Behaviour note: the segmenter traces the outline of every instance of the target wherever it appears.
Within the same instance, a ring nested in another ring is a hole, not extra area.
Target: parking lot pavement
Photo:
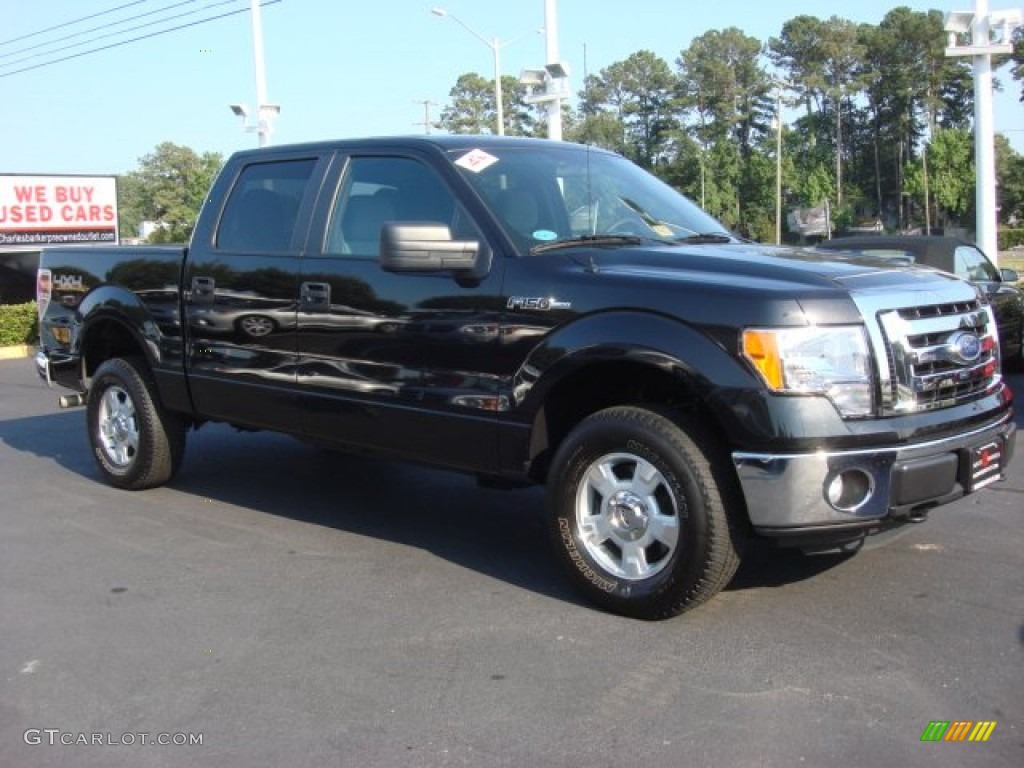
[[[1017,451],[1010,481],[941,509],[894,541],[849,558],[799,556],[754,548],[730,588],[705,607],[670,622],[646,623],[610,616],[581,604],[559,573],[545,541],[541,492],[480,490],[467,478],[400,464],[332,455],[273,434],[241,434],[213,425],[191,435],[184,469],[170,486],[142,493],[121,492],[99,483],[84,436],[84,410],[61,411],[24,359],[0,364],[0,766],[133,766],[527,766],[1024,765],[1024,450]],[[987,743],[921,742],[931,721],[996,721]]]

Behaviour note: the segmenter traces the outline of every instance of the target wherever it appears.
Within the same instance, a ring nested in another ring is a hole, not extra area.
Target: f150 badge
[[[571,303],[550,298],[538,297],[517,297],[513,296],[508,299],[507,308],[512,310],[527,309],[546,311],[557,309],[571,309]]]

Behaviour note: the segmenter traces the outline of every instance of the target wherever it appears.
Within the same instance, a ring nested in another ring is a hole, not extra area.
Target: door
[[[301,248],[307,230],[320,160],[315,157],[260,157],[242,166],[237,175],[212,189],[210,203],[224,199],[216,229],[206,217],[207,228],[196,232],[183,279],[190,386],[195,409],[205,416],[248,426],[296,430],[300,421],[296,397],[296,326],[297,276]]]
[[[308,396],[304,401],[306,428],[313,435],[396,454],[431,458],[442,464],[476,470],[492,469],[497,464],[496,413],[506,407],[497,366],[501,310],[501,259],[495,258],[488,276],[468,282],[450,274],[385,273],[378,262],[380,231],[386,222],[432,222],[447,225],[458,239],[475,239],[487,247],[480,229],[459,202],[450,185],[425,157],[396,154],[356,154],[337,161],[313,229],[325,235],[311,246],[301,266],[298,312],[298,384]]]

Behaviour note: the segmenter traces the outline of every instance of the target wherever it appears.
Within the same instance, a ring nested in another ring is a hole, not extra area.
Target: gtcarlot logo
[[[43,729],[31,728],[24,731],[23,739],[26,744],[31,745],[102,746],[124,746],[147,745],[176,746],[194,746],[203,744],[203,733],[160,733],[154,734],[146,732],[123,733],[118,735],[108,732],[71,732],[50,728]]]
[[[922,735],[920,741],[925,742],[960,742],[964,741],[975,742],[987,742],[997,724],[997,721],[931,721]]]

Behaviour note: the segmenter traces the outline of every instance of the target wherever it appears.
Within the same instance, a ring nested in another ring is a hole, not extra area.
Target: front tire
[[[578,425],[559,448],[552,463],[548,488],[549,519],[555,547],[573,579],[591,601],[612,612],[644,619],[662,619],[677,615],[706,601],[726,586],[738,568],[742,543],[741,498],[726,455],[713,435],[695,420],[639,407],[615,407],[593,414]]]
[[[162,485],[172,478],[180,466],[184,453],[186,425],[181,417],[164,409],[155,396],[155,389],[144,362],[134,358],[127,359],[115,358],[102,363],[93,376],[87,402],[87,419],[89,439],[99,468],[105,479],[113,486],[129,490],[141,490]]]

